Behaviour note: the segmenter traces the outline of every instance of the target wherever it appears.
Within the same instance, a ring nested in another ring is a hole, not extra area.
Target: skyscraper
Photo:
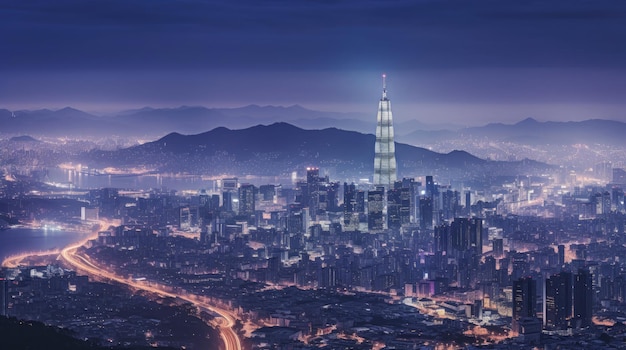
[[[519,333],[519,322],[522,318],[531,317],[536,317],[536,303],[537,299],[536,292],[536,282],[530,277],[524,277],[517,280],[513,281],[513,312],[512,319],[513,329]]]
[[[387,226],[391,229],[400,229],[400,227],[408,225],[410,222],[411,199],[410,188],[401,186],[403,182],[399,181],[394,183],[394,188],[387,191]]]
[[[313,167],[307,167],[307,185],[306,196],[304,206],[308,205],[310,211],[310,215],[313,220],[316,219],[319,207],[320,199],[320,185],[319,168]]]
[[[572,314],[572,274],[565,271],[547,278],[545,282],[544,317],[544,325],[549,329],[566,329]]]
[[[377,189],[368,191],[368,229],[371,231],[379,231],[384,229],[384,217],[383,213],[384,201],[384,192],[385,192],[383,187],[377,187]]]
[[[238,187],[238,178],[226,178],[221,181],[222,192],[223,191],[222,198],[223,206],[224,210],[229,211],[235,211],[239,209],[237,204],[238,198],[237,199]]]
[[[423,229],[429,229],[433,227],[433,203],[432,198],[423,196],[419,200],[419,204],[420,226]]]
[[[359,220],[359,214],[357,210],[357,192],[356,185],[353,183],[349,185],[346,183],[344,183],[344,226],[350,230],[354,230],[358,228]]]
[[[255,186],[251,184],[242,184],[239,190],[239,214],[249,216],[254,215],[256,207],[255,204],[255,199],[257,190]]]
[[[8,316],[8,302],[9,298],[8,287],[8,280],[2,276],[0,274],[0,316]]]
[[[592,274],[586,269],[579,269],[577,274],[574,277],[573,290],[573,303],[574,315],[573,315],[576,327],[586,327],[592,324],[592,311],[593,295]]]
[[[383,88],[382,97],[379,102],[377,120],[374,167],[374,185],[379,186],[383,186],[387,189],[391,188],[396,180],[396,163],[394,137],[393,121],[390,101],[387,96],[386,85],[386,75],[383,73]]]
[[[477,255],[482,255],[482,219],[476,218],[469,219],[467,218],[455,218],[451,225],[449,244],[451,249],[460,252],[470,251]]]
[[[425,179],[425,185],[426,195],[427,197],[434,198],[434,196],[436,192],[436,186],[434,182],[433,176],[426,176]]]

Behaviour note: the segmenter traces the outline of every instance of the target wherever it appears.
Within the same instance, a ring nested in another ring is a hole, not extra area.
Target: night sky
[[[93,112],[110,112],[146,106],[202,105],[208,107],[235,107],[251,104],[288,106],[298,104],[311,109],[344,112],[371,112],[374,119],[384,71],[388,76],[389,94],[396,120],[417,119],[426,123],[450,122],[467,126],[495,122],[513,123],[530,116],[542,120],[580,120],[598,118],[626,121],[626,0],[450,0],[412,1],[322,0],[300,1],[275,0],[217,1],[183,0],[1,0],[0,13],[0,108],[21,109],[74,107]]]

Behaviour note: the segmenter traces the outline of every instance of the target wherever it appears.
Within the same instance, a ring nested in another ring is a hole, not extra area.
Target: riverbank
[[[3,264],[3,266],[12,267],[23,263],[40,262],[46,257],[52,257],[53,261],[63,248],[97,234],[101,229],[105,229],[111,225],[117,225],[117,221],[100,220],[98,221],[89,221],[77,223],[63,223],[47,221],[34,221],[10,226],[9,229],[0,231],[0,260]]]

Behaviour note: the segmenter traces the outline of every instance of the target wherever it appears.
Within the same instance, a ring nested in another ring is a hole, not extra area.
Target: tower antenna
[[[383,99],[385,99],[387,98],[386,91],[386,75],[384,72],[382,75],[383,91]]]

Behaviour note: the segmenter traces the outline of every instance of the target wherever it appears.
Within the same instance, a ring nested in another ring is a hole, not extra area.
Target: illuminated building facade
[[[318,212],[320,200],[320,185],[319,168],[313,167],[307,167],[307,177],[306,188],[303,189],[303,193],[304,205],[309,207],[311,219],[315,220]]]
[[[383,186],[387,189],[391,188],[397,177],[394,137],[393,121],[390,101],[387,96],[386,85],[386,75],[383,75],[383,90],[382,97],[379,102],[377,120],[374,167],[374,185],[379,186]]]
[[[373,231],[380,231],[384,229],[384,216],[383,212],[384,204],[384,189],[381,185],[381,187],[377,187],[377,189],[368,191],[368,230]]]
[[[256,207],[255,199],[257,190],[255,186],[251,184],[243,184],[238,188],[239,200],[239,214],[249,216],[254,215]]]

